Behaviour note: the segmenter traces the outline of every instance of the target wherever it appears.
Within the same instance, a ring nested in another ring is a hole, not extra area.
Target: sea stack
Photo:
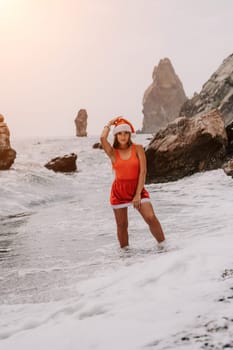
[[[160,129],[166,127],[168,123],[172,121],[179,116],[180,111],[181,107],[187,99],[183,87],[182,83],[179,78],[176,74],[172,65],[168,58],[164,58],[159,62],[158,66],[155,66],[152,77],[153,81],[151,85],[147,88],[144,94],[143,101],[143,114],[144,114],[142,130],[143,133],[156,133]]]
[[[76,119],[75,117],[76,134],[77,137],[86,137],[87,135],[87,117],[88,119],[87,111],[84,109],[80,109],[78,113]]]
[[[4,117],[0,113],[0,170],[8,170],[14,162],[14,161],[16,157],[16,152],[15,150],[11,148],[10,141],[10,132],[8,127],[4,121]]]

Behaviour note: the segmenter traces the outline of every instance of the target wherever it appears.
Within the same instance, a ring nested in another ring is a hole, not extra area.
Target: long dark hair
[[[117,137],[117,133],[114,137],[113,146],[113,148],[118,149],[119,149],[120,144],[119,143]],[[129,131],[128,135],[129,133],[129,139],[127,144],[128,146],[128,149],[133,143],[131,139],[131,134]]]

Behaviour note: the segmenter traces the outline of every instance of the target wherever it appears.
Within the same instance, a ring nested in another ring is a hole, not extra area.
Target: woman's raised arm
[[[111,144],[109,143],[108,138],[109,133],[111,129],[111,127],[119,117],[116,117],[108,122],[104,127],[100,137],[100,141],[105,152],[114,163],[115,158],[114,154],[114,150]]]

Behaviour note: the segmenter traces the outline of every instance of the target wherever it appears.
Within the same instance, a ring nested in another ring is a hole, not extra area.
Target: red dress
[[[135,194],[137,188],[140,166],[139,159],[136,152],[136,148],[135,144],[132,144],[131,149],[131,154],[129,159],[125,160],[120,158],[120,154],[117,148],[115,154],[116,158],[113,164],[113,168],[115,172],[115,179],[112,185],[110,197],[110,202],[113,208],[117,209],[118,208],[123,208],[128,206],[132,204],[132,201]],[[149,194],[144,187],[141,193],[141,202],[150,201]]]

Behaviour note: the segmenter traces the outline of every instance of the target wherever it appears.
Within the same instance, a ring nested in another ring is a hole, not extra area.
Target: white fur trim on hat
[[[129,124],[120,124],[114,128],[113,131],[113,133],[114,137],[117,133],[125,131],[125,132],[129,132],[132,133],[132,130]]]

